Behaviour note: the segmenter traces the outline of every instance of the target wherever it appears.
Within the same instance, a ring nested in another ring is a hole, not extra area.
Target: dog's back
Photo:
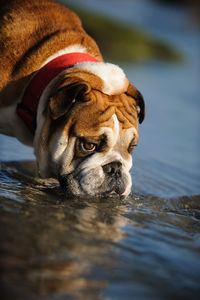
[[[1,0],[0,9],[0,98],[0,107],[7,106],[15,102],[16,95],[19,95],[29,79],[29,76],[39,69],[46,59],[61,49],[63,49],[70,45],[78,44],[86,47],[90,45],[89,52],[98,58],[101,58],[97,45],[85,32],[82,27],[80,19],[70,10],[59,3],[49,0]]]

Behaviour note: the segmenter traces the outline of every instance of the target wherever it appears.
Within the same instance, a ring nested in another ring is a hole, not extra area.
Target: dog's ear
[[[72,78],[65,78],[64,82],[55,87],[55,91],[50,98],[49,102],[49,106],[51,117],[55,120],[61,117],[67,113],[77,102],[86,102],[90,100],[90,93],[91,89],[90,84],[78,78],[74,77]]]
[[[135,87],[132,83],[129,83],[129,85],[126,94],[132,97],[136,102],[136,107],[138,114],[139,123],[142,123],[145,117],[145,103],[142,95]]]

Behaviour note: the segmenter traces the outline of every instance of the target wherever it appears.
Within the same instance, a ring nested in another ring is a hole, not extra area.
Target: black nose
[[[115,162],[112,162],[103,166],[102,168],[103,168],[104,173],[110,176],[114,176],[118,178],[122,176],[121,175],[122,163],[118,161],[113,161]]]

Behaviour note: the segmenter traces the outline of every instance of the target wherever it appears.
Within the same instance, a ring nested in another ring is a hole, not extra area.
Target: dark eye
[[[96,149],[97,145],[93,143],[87,142],[81,142],[81,147],[84,152],[94,152]]]
[[[132,153],[136,145],[130,145],[128,148],[128,152],[131,153]]]

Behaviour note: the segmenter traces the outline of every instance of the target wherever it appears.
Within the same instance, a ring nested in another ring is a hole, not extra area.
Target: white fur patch
[[[78,68],[77,67],[92,73],[96,75],[101,78],[104,84],[102,92],[108,95],[115,95],[119,94],[123,92],[127,89],[128,85],[128,80],[125,75],[122,69],[118,66],[110,63],[98,62],[84,62],[75,65],[74,68]]]
[[[117,117],[115,113],[112,117],[114,121],[114,126],[116,134],[116,141],[118,139],[119,135],[119,122]]]

